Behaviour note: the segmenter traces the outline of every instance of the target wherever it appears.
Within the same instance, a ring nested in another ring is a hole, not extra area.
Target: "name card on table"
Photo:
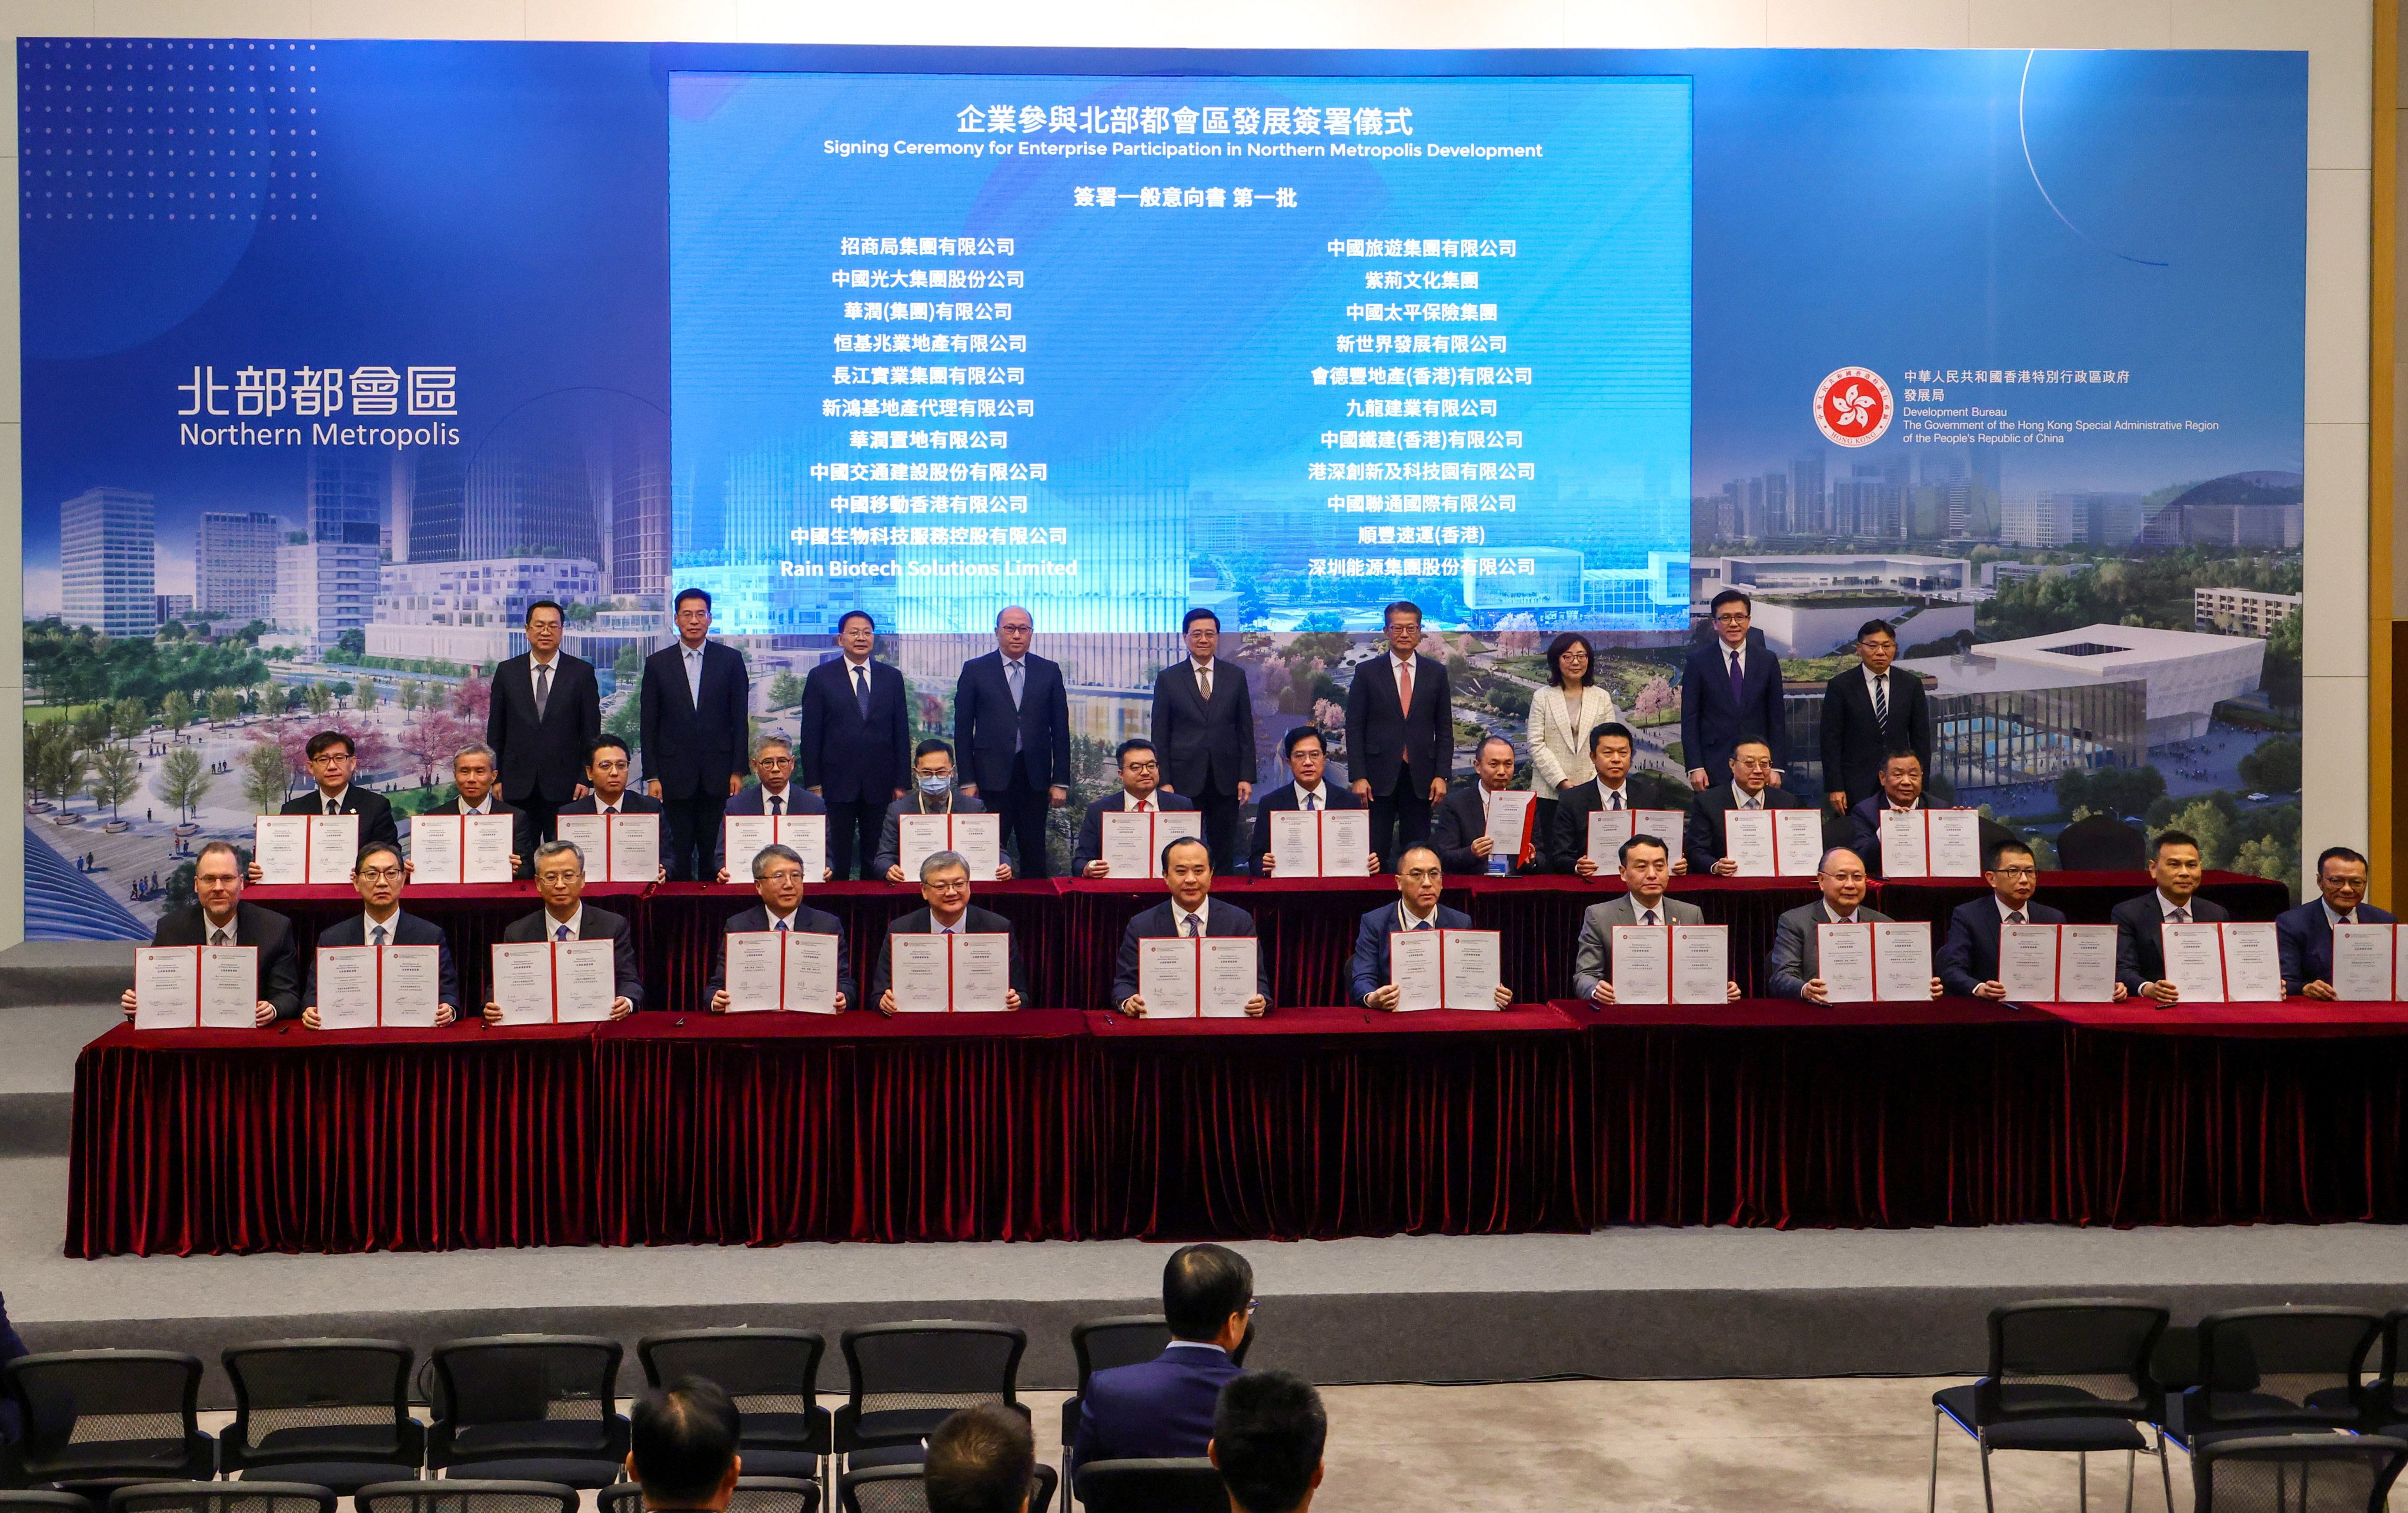
[[[790,814],[778,816],[724,816],[722,853],[731,882],[750,883],[752,864],[759,852],[772,845],[784,845],[801,856],[806,883],[821,882],[825,873],[826,818],[825,814]]]
[[[349,882],[353,871],[359,848],[359,816],[351,815],[256,816],[254,822],[254,864],[260,866],[262,883],[289,885]]]
[[[1390,979],[1398,990],[1397,1011],[1423,1011],[1441,1009],[1495,1011],[1498,1007],[1495,995],[1501,983],[1501,934],[1495,931],[1438,929],[1390,933]]]
[[[1000,816],[986,813],[906,814],[898,817],[898,864],[908,882],[916,882],[927,857],[950,849],[963,856],[973,881],[992,880],[1001,866]]]
[[[257,948],[245,946],[197,947],[145,947],[136,949],[136,1029],[254,1028],[257,1001]]]
[[[1980,815],[1977,810],[1959,808],[1920,808],[1903,812],[1886,809],[1881,812],[1879,835],[1884,877],[1891,878],[1973,877],[1981,875]]]
[[[1258,991],[1257,941],[1253,937],[1173,937],[1140,939],[1139,990],[1148,1018],[1243,1019],[1249,1003]]]
[[[661,871],[661,816],[655,813],[635,814],[623,812],[615,814],[559,814],[555,821],[557,837],[580,848],[587,878],[592,881],[628,882],[653,882]]]
[[[515,821],[512,816],[429,813],[412,817],[409,835],[411,880],[419,884],[462,884],[506,883],[513,879],[510,860],[515,840]]]
[[[1002,1012],[1008,1009],[1010,935],[1002,934],[911,935],[890,933],[889,943],[896,1012],[918,1013]]]
[[[1155,809],[1143,812],[1106,810],[1100,813],[1101,837],[1100,858],[1105,864],[1107,876],[1114,878],[1158,878],[1163,875],[1162,852],[1176,838],[1202,836],[1201,813],[1194,810],[1167,811]]]
[[[834,936],[793,930],[773,930],[726,934],[724,990],[729,993],[729,1013],[765,1012],[837,1013],[838,939]]]

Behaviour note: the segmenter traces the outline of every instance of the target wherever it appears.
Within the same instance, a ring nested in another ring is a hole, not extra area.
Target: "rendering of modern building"
[[[136,491],[104,487],[89,490],[61,505],[60,549],[63,619],[69,624],[86,626],[113,636],[148,636],[156,631],[153,495]]]
[[[2101,623],[2020,640],[1976,644],[1966,656],[1903,660],[1898,665],[1933,677],[1941,695],[2000,693],[2091,688],[2134,681],[2146,689],[2146,746],[2196,737],[2206,730],[2216,703],[2254,692],[2258,687],[2266,644],[2259,638]]]
[[[567,606],[590,602],[602,593],[600,566],[591,560],[550,557],[519,557],[463,562],[444,561],[385,564],[381,571],[366,643],[370,656],[488,665],[526,649],[523,627],[528,605],[548,597]]]
[[[204,513],[194,535],[195,609],[239,621],[266,618],[273,613],[278,552],[284,544],[284,523],[279,517],[264,511]]]
[[[2242,589],[2200,587],[2194,590],[2195,629],[2203,632],[2237,633],[2262,637],[2272,635],[2284,620],[2300,609],[2303,596]]]

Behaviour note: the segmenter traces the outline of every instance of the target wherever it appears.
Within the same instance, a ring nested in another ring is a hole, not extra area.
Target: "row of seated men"
[[[195,861],[195,905],[162,919],[154,945],[248,945],[260,949],[259,1024],[296,1016],[316,1029],[314,963],[302,975],[289,920],[240,898],[243,878],[232,846],[213,841]],[[2002,998],[1997,955],[2003,924],[2064,922],[2063,913],[2037,900],[2039,874],[2029,849],[2013,840],[1993,845],[1985,860],[1990,895],[1956,908],[1937,957],[1931,992]],[[2117,993],[2172,1006],[2179,995],[2163,976],[2162,924],[2224,921],[2228,911],[2197,892],[2203,875],[2196,839],[2170,829],[2151,843],[2151,892],[2117,905]],[[1141,1017],[1137,943],[1144,938],[1254,936],[1253,916],[1213,894],[1209,848],[1185,838],[1164,848],[1166,900],[1129,921],[1121,944],[1110,1006]],[[1619,849],[1621,893],[1585,910],[1575,952],[1574,995],[1612,1004],[1612,942],[1614,926],[1703,923],[1699,908],[1667,892],[1674,864],[1663,843],[1635,835]],[[2318,897],[2278,917],[2276,927],[2286,992],[2329,1000],[2333,925],[2393,922],[2390,914],[2364,904],[2368,865],[2356,851],[2334,847],[2317,859]],[[574,844],[553,841],[538,846],[534,870],[542,907],[506,927],[505,942],[605,939],[616,941],[617,1019],[645,1006],[626,919],[583,903],[584,860]],[[1395,1007],[1398,991],[1389,979],[1389,936],[1398,931],[1471,928],[1470,917],[1439,903],[1445,872],[1434,849],[1415,846],[1399,861],[1397,899],[1361,916],[1348,974],[1350,1002],[1377,1010]],[[1864,904],[1870,874],[1860,855],[1838,847],[1824,855],[1815,878],[1819,899],[1781,915],[1765,973],[1771,995],[1825,1003],[1814,925],[1889,921]],[[803,860],[788,847],[771,846],[752,863],[757,904],[727,919],[726,933],[796,930],[838,937],[838,1007],[894,1012],[886,951],[875,952],[863,998],[838,919],[804,905]],[[363,911],[321,932],[318,946],[433,945],[441,947],[442,1022],[460,1018],[457,971],[441,928],[400,909],[408,869],[393,843],[372,841],[361,849],[353,875]],[[956,852],[938,852],[922,868],[923,905],[889,926],[894,934],[1013,934],[1010,920],[974,906],[968,866]],[[1009,1008],[1022,1007],[1030,989],[1015,941],[1010,952]],[[1269,963],[1258,958],[1258,991],[1246,1011],[1256,1016],[1271,1009]],[[724,951],[708,988],[711,1011],[724,1011]],[[1510,988],[1498,988],[1498,1006],[1513,1001]],[[481,1017],[497,1021],[499,1007],[486,1004]]]

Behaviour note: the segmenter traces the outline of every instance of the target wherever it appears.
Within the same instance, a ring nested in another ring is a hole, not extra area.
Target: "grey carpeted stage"
[[[1426,1236],[1240,1246],[1255,1264],[1263,1304],[1256,1363],[1296,1364],[1325,1382],[1974,1374],[1984,1363],[1985,1309],[2001,1300],[2110,1292],[2162,1299],[2183,1319],[2221,1307],[2285,1302],[2408,1305],[2408,1235],[2376,1225],[2118,1232],[2022,1226],[1950,1231],[1787,1233],[1722,1229],[1622,1229],[1584,1235]],[[654,1330],[745,1322],[836,1330],[856,1323],[928,1316],[1008,1320],[1029,1331],[1023,1382],[1033,1389],[1070,1386],[1069,1325],[1087,1317],[1157,1309],[1159,1266],[1169,1247],[1139,1242],[493,1251],[396,1255],[68,1259],[60,1254],[66,1185],[66,1113],[76,1048],[114,1021],[113,997],[130,979],[130,947],[34,946],[0,953],[0,1274],[9,1313],[35,1349],[128,1345],[188,1349],[213,1363],[206,1403],[226,1406],[214,1357],[229,1342],[301,1335],[370,1335],[427,1346],[446,1338],[519,1329],[602,1334],[629,1341]]]

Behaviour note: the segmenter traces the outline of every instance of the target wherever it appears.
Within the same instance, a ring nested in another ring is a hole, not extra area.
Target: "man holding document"
[[[240,901],[243,877],[236,849],[222,839],[206,843],[195,859],[194,879],[195,904],[162,917],[150,944],[158,948],[249,947],[257,952],[252,1015],[253,1024],[261,1027],[299,1015],[301,1000],[292,926],[283,915]],[[136,1018],[139,997],[134,988],[122,992],[121,1005],[128,1020]]]
[[[1630,728],[1615,721],[1599,724],[1587,733],[1587,745],[1594,776],[1588,780],[1560,787],[1553,829],[1544,845],[1546,868],[1555,873],[1592,877],[1603,869],[1589,852],[1592,815],[1635,813],[1641,806],[1627,783],[1636,749]],[[1686,857],[1675,853],[1670,864],[1672,876],[1686,874]],[[1678,822],[1684,818],[1675,811],[1671,818]],[[1668,837],[1668,843],[1683,838],[1677,835]]]
[[[1855,838],[1854,849],[1863,860],[1869,876],[1883,877],[1881,838],[1882,816],[1885,813],[1910,814],[1931,806],[1923,794],[1924,770],[1920,760],[1911,749],[1888,752],[1878,774],[1880,791],[1856,804],[1848,813]]]
[[[537,839],[536,817],[504,802],[495,791],[497,771],[495,753],[484,745],[465,748],[453,759],[456,800],[424,814],[447,818],[504,818],[511,821],[506,864],[509,878],[496,879],[484,876],[467,876],[490,870],[477,866],[475,853],[484,844],[477,827],[463,826],[459,849],[463,866],[449,868],[443,878],[417,880],[483,881],[527,878]],[[414,854],[427,849],[420,822],[423,815],[412,821],[411,847]]]
[[[1998,1001],[2032,1002],[2030,996],[2011,995],[2001,969],[2002,942],[2009,928],[2028,925],[2062,926],[2067,921],[2061,911],[2033,902],[2039,876],[2033,852],[2019,840],[1995,842],[1985,860],[1985,876],[1992,895],[1956,907],[1937,963],[1946,992]],[[2115,1002],[2127,996],[2119,982],[2111,990]]]
[[[1870,944],[1843,963],[1826,963],[1821,957],[1819,926],[1866,924],[1877,927],[1897,922],[1885,914],[1862,906],[1869,879],[1862,860],[1850,849],[1836,847],[1824,854],[1816,877],[1820,901],[1783,913],[1777,921],[1775,944],[1769,957],[1769,991],[1775,996],[1820,1004],[1874,1000],[1877,965]],[[1928,978],[1928,997],[1937,998],[1944,989],[1940,977]]]
[[[903,821],[906,817],[937,818],[988,813],[982,801],[956,789],[953,748],[939,738],[921,740],[913,754],[914,792],[889,805],[884,817],[878,849],[872,863],[874,874],[894,884],[908,881],[903,844]],[[1012,880],[1012,868],[1001,860],[999,817],[995,823],[996,847],[991,877],[996,882]],[[949,843],[938,849],[956,851],[960,847]]]
[[[1274,877],[1277,865],[1272,840],[1276,814],[1315,814],[1331,810],[1356,810],[1365,806],[1350,789],[1334,787],[1326,781],[1326,746],[1319,728],[1308,724],[1291,729],[1283,739],[1283,758],[1290,769],[1293,780],[1268,791],[1257,803],[1251,854],[1254,876]],[[1380,862],[1376,849],[1368,856],[1367,875],[1379,871]]]
[[[439,1027],[454,1023],[459,994],[457,974],[445,932],[436,924],[400,911],[400,898],[406,880],[397,847],[372,843],[362,849],[355,863],[352,883],[363,903],[363,913],[339,921],[318,935],[308,973],[302,1021],[308,1030],[380,1027]],[[360,947],[379,951],[385,947],[431,948],[435,971],[426,974],[424,958],[408,955],[383,961],[338,954]]]
[[[586,770],[588,794],[559,806],[557,817],[622,816],[653,816],[655,828],[665,824],[662,802],[644,793],[628,790],[633,767],[628,746],[620,736],[605,734],[596,737],[589,749]],[[654,880],[667,881],[666,840],[661,840],[651,871]],[[602,864],[601,857],[594,858],[598,872]],[[586,849],[580,849],[580,862],[587,854]]]
[[[1111,1006],[1136,1018],[1153,1013],[1201,1018],[1262,1017],[1269,1007],[1269,976],[1255,935],[1254,921],[1246,911],[1211,897],[1213,878],[1209,845],[1193,837],[1169,841],[1161,859],[1170,899],[1133,918],[1125,927],[1111,995]],[[1177,961],[1178,950],[1148,950],[1145,941],[1243,942],[1243,945],[1194,946],[1187,951],[1192,960]],[[1149,979],[1159,977],[1166,986],[1149,994]]]
[[[957,852],[947,850],[932,854],[920,865],[921,888],[925,906],[901,916],[890,926],[887,942],[874,959],[868,992],[872,1006],[885,1016],[934,1005],[898,1000],[894,943],[897,937],[951,937],[960,935],[1000,935],[1006,937],[1008,971],[1005,984],[953,982],[940,992],[956,1001],[1001,986],[1001,1007],[1016,1011],[1024,1006],[1026,991],[1025,973],[1010,921],[1002,916],[972,906],[969,864]],[[913,951],[915,964],[926,953]]]
[[[1613,961],[1614,932],[1617,927],[1698,926],[1705,922],[1698,906],[1665,896],[1671,871],[1669,847],[1656,835],[1633,835],[1619,849],[1620,873],[1627,892],[1585,909],[1576,949],[1574,995],[1604,1006],[1616,1003]],[[1725,959],[1718,971],[1722,980],[1716,991],[1725,1001],[1737,1001],[1741,995],[1740,984],[1727,977],[1727,936]],[[1673,995],[1668,981],[1666,1001],[1693,1002],[1694,994]],[[1668,954],[1667,959],[1674,972],[1682,965]]]
[[[1758,735],[1742,737],[1727,765],[1732,781],[1700,792],[1691,805],[1684,839],[1688,875],[1739,876],[1741,864],[1729,852],[1726,816],[1734,811],[1810,808],[1808,802],[1772,784],[1773,758],[1770,743]]]
[[[2148,868],[2156,886],[2149,894],[2116,905],[2110,917],[2117,928],[2117,976],[2130,996],[2147,999],[2160,1006],[2172,1006],[2181,1000],[2177,984],[2167,979],[2162,927],[2170,923],[2224,923],[2230,916],[2222,906],[2195,895],[2204,875],[2197,839],[2185,832],[2168,829],[2152,840]]]
[[[1184,796],[1159,791],[1161,770],[1158,753],[1151,741],[1137,737],[1122,743],[1115,753],[1121,791],[1097,799],[1087,806],[1072,854],[1072,876],[1096,879],[1118,876],[1144,876],[1134,856],[1121,855],[1119,867],[1107,856],[1106,816],[1153,815],[1164,812],[1194,812],[1195,805]],[[1136,831],[1143,829],[1150,843],[1155,826],[1127,821],[1112,828],[1125,831],[1133,841]]]
[[[1475,758],[1475,783],[1448,792],[1438,806],[1431,841],[1447,873],[1514,874],[1540,871],[1540,836],[1536,834],[1534,801],[1529,792],[1511,789],[1516,767],[1515,749],[1506,738],[1491,735],[1483,741]]]
[[[631,932],[624,917],[581,905],[581,894],[585,880],[584,858],[579,848],[571,842],[557,840],[538,846],[535,859],[535,878],[544,907],[507,926],[502,938],[504,945],[611,941],[615,994],[608,1005],[608,1019],[623,1020],[642,1006],[644,993],[637,969]],[[501,1003],[488,1000],[482,1016],[491,1025],[509,1022]]]
[[[2278,916],[2275,921],[2285,992],[2329,1002],[2340,996],[2334,982],[2333,948],[2336,926],[2395,923],[2392,914],[2364,903],[2369,877],[2366,858],[2349,848],[2326,849],[2317,859],[2315,879],[2321,895]]]
[[[781,1002],[782,988],[788,979],[781,963],[778,979],[732,985],[738,988],[763,987],[762,1003],[749,995],[739,1004],[730,991],[728,936],[792,934],[831,938],[824,949],[833,955],[834,978],[832,1010],[841,1012],[854,1004],[854,981],[839,922],[834,916],[803,906],[804,864],[801,855],[787,846],[774,844],[758,851],[751,866],[760,904],[728,919],[725,924],[718,961],[707,985],[710,1013],[798,1006]],[[819,1006],[798,1006],[814,1012]]]
[[[1394,1010],[1399,1006],[1403,995],[1391,972],[1391,934],[1472,929],[1470,917],[1439,903],[1444,874],[1438,854],[1427,846],[1413,846],[1398,858],[1397,875],[1398,900],[1368,912],[1361,918],[1350,967],[1353,1002],[1374,1010]],[[1500,983],[1493,989],[1494,1006],[1501,1010],[1512,1003],[1512,990]]]

